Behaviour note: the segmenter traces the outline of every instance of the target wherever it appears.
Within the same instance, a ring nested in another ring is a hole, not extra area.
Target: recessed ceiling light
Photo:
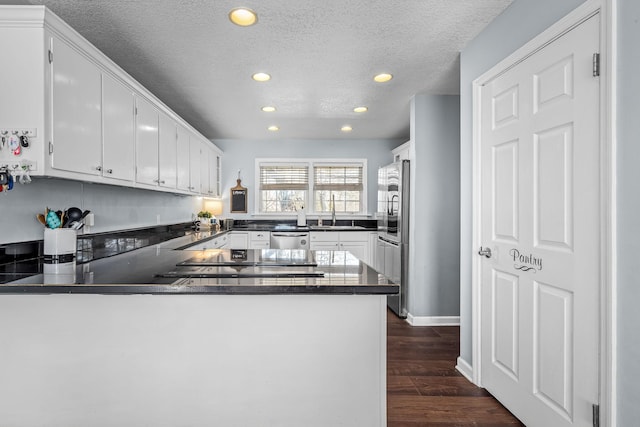
[[[261,72],[257,73],[256,73],[251,77],[256,81],[263,82],[267,81],[271,79],[271,77],[269,74]]]
[[[268,130],[274,132],[279,130],[279,127],[274,125],[268,127]]]
[[[264,112],[275,112],[276,110],[277,109],[273,106],[264,106],[260,109]]]
[[[382,73],[377,75],[372,79],[377,82],[382,83],[390,81],[393,77],[391,74],[387,73]]]
[[[341,131],[344,132],[350,132],[352,131],[352,127],[348,125],[344,125],[346,126],[342,126]]]
[[[368,111],[368,107],[364,106],[359,106],[361,107],[355,107],[353,110],[354,112],[359,113],[367,112]]]
[[[229,18],[231,22],[239,26],[249,26],[254,25],[257,21],[257,14],[252,10],[247,8],[241,7],[232,9],[229,13]]]

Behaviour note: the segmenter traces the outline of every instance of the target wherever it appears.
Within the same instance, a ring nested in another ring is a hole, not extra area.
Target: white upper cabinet
[[[410,157],[410,149],[411,141],[408,141],[392,150],[393,160],[395,162],[401,161],[404,160],[411,160]]]
[[[159,114],[157,110],[151,103],[140,97],[136,97],[136,181],[143,184],[154,185],[158,185],[158,168]]]
[[[202,187],[201,186],[201,168],[202,142],[195,135],[191,134],[190,137],[190,143],[189,147],[190,153],[190,182],[189,189],[192,193],[201,194]]]
[[[160,113],[159,120],[159,167],[158,184],[163,187],[172,188],[176,188],[177,180],[177,159],[176,155],[177,147],[177,134],[176,123],[169,117],[166,114]]]
[[[189,132],[182,126],[178,124],[177,131],[177,151],[176,155],[177,165],[177,190],[190,191],[190,140]]]
[[[134,97],[132,90],[109,75],[102,73],[102,101],[103,147],[102,175],[106,178],[128,181],[133,181],[135,177],[135,130]]]
[[[116,64],[44,6],[0,6],[3,24],[0,30],[0,49],[8,59],[0,71],[3,100],[0,104],[0,120],[6,128],[31,132],[29,144],[18,152],[0,148],[0,162],[7,164],[18,162],[29,167],[31,176],[46,176],[185,194],[214,196],[220,193],[212,182],[221,151],[207,140]],[[206,144],[216,155],[203,150],[200,144]]]
[[[219,176],[218,168],[219,160],[219,156],[210,142],[202,142],[201,171],[201,191],[204,196],[213,197],[220,197],[218,184]]]
[[[51,38],[51,71],[52,75],[51,92],[51,111],[52,115],[51,146],[49,150],[51,154],[51,168],[94,175],[101,175],[102,166],[101,151],[102,144],[101,131],[102,120],[101,115],[101,71],[81,53],[61,40]],[[5,104],[12,104],[15,100],[9,102],[5,100]]]

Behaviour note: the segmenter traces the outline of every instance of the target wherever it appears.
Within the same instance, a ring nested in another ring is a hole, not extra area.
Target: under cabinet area
[[[0,163],[28,165],[31,176],[45,176],[211,197],[220,197],[220,178],[221,150],[199,133],[117,65],[49,10],[43,7],[11,8],[2,9],[4,26],[1,31],[3,41],[0,45],[7,57],[20,58],[20,67],[0,67],[0,79],[8,90],[4,97],[12,102],[0,103],[0,115],[4,127],[11,129],[29,129],[30,141],[17,154],[12,150],[0,150]]]

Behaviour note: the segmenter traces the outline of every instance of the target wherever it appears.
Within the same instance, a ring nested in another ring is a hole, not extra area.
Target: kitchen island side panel
[[[386,295],[71,295],[0,295],[0,344],[0,419],[3,426],[97,426],[147,425],[232,426],[386,426]]]

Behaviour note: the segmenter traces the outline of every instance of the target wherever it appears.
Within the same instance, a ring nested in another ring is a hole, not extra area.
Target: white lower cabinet
[[[232,231],[228,234],[229,236],[229,240],[228,247],[231,249],[249,249],[249,237],[247,232]]]
[[[253,232],[249,232],[249,249],[270,249],[270,231],[255,231]]]
[[[351,231],[344,232],[328,231],[323,231],[319,232],[311,232],[310,250],[331,250],[348,251],[360,260],[371,265],[370,259],[369,238],[369,232]]]
[[[185,250],[198,250],[215,249],[219,249],[230,248],[229,240],[229,233],[223,235],[189,247]]]

